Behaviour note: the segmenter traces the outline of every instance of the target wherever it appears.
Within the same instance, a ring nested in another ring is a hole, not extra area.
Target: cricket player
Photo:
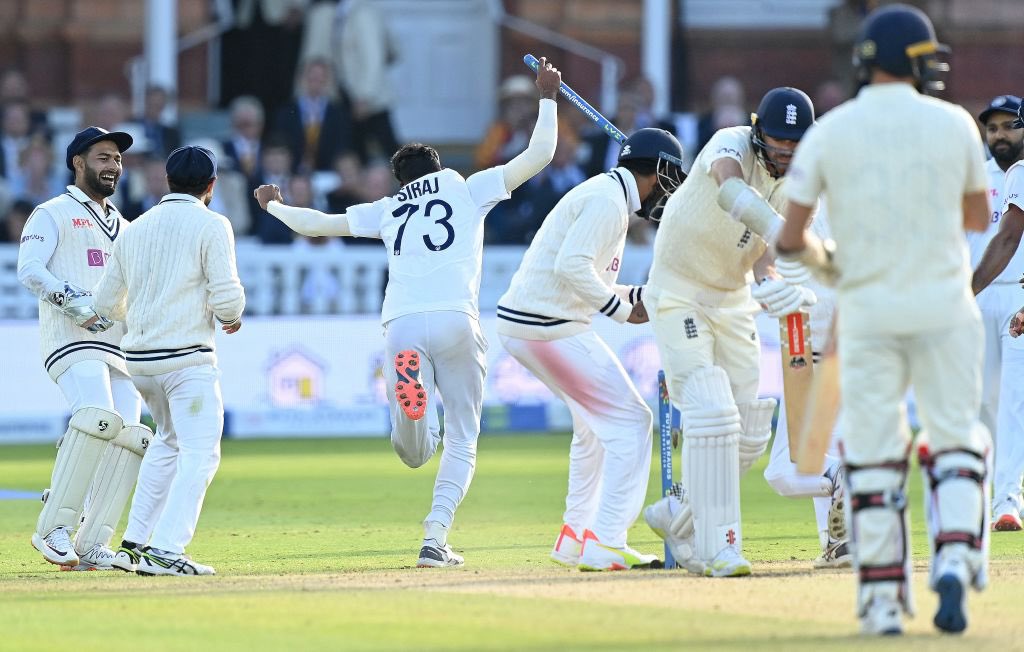
[[[1024,342],[1012,337],[1007,325],[1020,303],[1019,279],[1024,271],[1024,249],[1021,245],[1021,235],[1024,230],[1024,213],[1021,209],[1024,183],[1017,182],[1015,190],[1003,188],[1012,175],[1015,179],[1024,178],[1021,161],[1024,156],[1024,124],[1017,120],[1021,110],[1021,97],[1003,94],[995,98],[978,117],[985,129],[985,138],[992,156],[986,164],[990,199],[993,211],[987,230],[982,233],[967,233],[974,270],[972,285],[976,294],[985,332],[985,347],[981,417],[983,423],[994,433],[995,447],[992,514],[992,530],[997,531],[1020,531],[1022,510],[1021,483],[1024,470],[1024,390],[1018,381],[1024,371]]]
[[[765,214],[779,221],[778,211],[786,204],[783,182],[795,147],[815,118],[810,97],[796,88],[783,87],[770,90],[761,101],[751,127],[735,127],[718,130],[697,156],[685,185],[668,200],[655,242],[654,260],[644,297],[652,322],[672,402],[681,410],[683,434],[683,503],[665,498],[644,510],[648,524],[668,541],[679,564],[692,572],[718,577],[750,575],[752,566],[742,555],[739,479],[764,452],[770,438],[775,399],[758,399],[760,346],[753,315],[760,309],[750,294],[755,279],[769,279],[774,313],[787,314],[813,304],[817,298],[806,287],[777,280],[766,243],[774,234],[764,231],[754,232],[744,223]]]
[[[443,452],[417,563],[419,567],[461,566],[465,561],[446,541],[457,509],[467,492],[474,473],[483,397],[487,344],[479,325],[478,295],[481,276],[484,217],[499,202],[509,198],[510,193],[544,168],[553,157],[557,138],[556,96],[562,79],[558,70],[541,58],[536,81],[541,94],[537,121],[527,149],[504,165],[484,170],[465,179],[452,169],[442,168],[437,151],[423,144],[410,144],[399,149],[391,159],[393,173],[402,186],[397,195],[351,207],[342,215],[326,215],[315,210],[286,206],[276,186],[261,186],[254,192],[261,206],[298,233],[311,236],[356,236],[382,239],[387,250],[389,279],[381,315],[390,365],[385,365],[392,418],[391,442],[400,459],[411,468],[421,467],[433,456],[441,439],[435,394],[443,397],[445,422]]]
[[[36,207],[23,230],[18,262],[18,280],[39,297],[40,347],[45,369],[67,399],[72,415],[68,429],[60,440],[50,487],[43,494],[44,505],[31,542],[47,561],[70,570],[110,569],[115,554],[108,546],[132,490],[151,432],[139,422],[142,401],[129,376],[121,347],[124,325],[96,319],[89,292],[103,273],[116,240],[129,223],[107,199],[115,192],[122,172],[121,155],[133,144],[130,134],[89,127],[79,132],[67,147],[66,164],[75,179],[66,192]]]
[[[205,495],[219,465],[224,416],[214,338],[216,321],[228,335],[239,331],[246,298],[236,270],[233,232],[227,218],[208,209],[218,173],[214,154],[203,147],[187,146],[172,151],[165,164],[170,192],[133,222],[119,238],[94,294],[94,309],[99,314],[125,323],[124,351],[131,376],[158,426],[141,468],[123,541],[113,562],[115,568],[144,575],[198,576],[215,574],[214,568],[192,560],[185,552],[194,535]]]
[[[934,623],[943,632],[959,632],[966,628],[965,596],[969,585],[981,590],[986,582],[987,539],[986,458],[992,441],[979,419],[983,333],[978,307],[971,294],[969,262],[964,230],[984,230],[990,218],[984,157],[975,120],[961,108],[921,93],[936,86],[936,73],[947,68],[935,56],[946,49],[937,42],[932,24],[923,11],[897,3],[872,12],[863,23],[854,51],[854,62],[864,86],[854,99],[831,111],[805,135],[792,162],[785,224],[776,246],[780,257],[799,261],[838,279],[838,350],[842,395],[840,421],[858,581],[857,611],[864,634],[901,634],[903,612],[912,613],[910,549],[906,512],[906,485],[911,438],[903,398],[912,384],[920,417],[929,441],[922,465],[926,473],[929,533],[933,551],[930,584],[940,599]],[[835,242],[834,251],[805,230],[813,205],[824,192]],[[759,229],[779,228],[766,222]]]
[[[573,417],[573,436],[570,451],[568,490],[562,528],[550,556],[557,562],[589,571],[619,570],[651,565],[657,557],[636,551],[627,544],[627,531],[637,517],[646,494],[652,448],[652,413],[612,351],[590,328],[592,317],[599,313],[620,323],[646,323],[643,288],[616,284],[623,253],[629,217],[634,213],[657,220],[664,201],[683,180],[681,144],[667,131],[646,127],[632,134],[621,147],[616,168],[591,178],[569,191],[548,214],[497,307],[498,331],[503,347],[567,404]]]

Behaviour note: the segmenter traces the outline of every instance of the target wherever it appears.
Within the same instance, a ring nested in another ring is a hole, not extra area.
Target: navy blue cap
[[[82,153],[94,144],[101,141],[112,140],[122,153],[129,149],[133,142],[132,136],[127,133],[118,131],[113,132],[94,126],[90,126],[77,133],[67,148],[66,155],[66,165],[68,169],[74,171],[73,162],[74,156]]]
[[[198,146],[184,146],[176,149],[169,155],[166,164],[166,170],[168,179],[178,185],[185,186],[193,186],[208,182],[217,177],[217,167],[216,158],[212,151],[204,147]]]
[[[1012,95],[1001,95],[996,97],[989,103],[988,107],[979,114],[978,119],[982,124],[986,123],[991,114],[995,112],[1003,112],[1011,114],[1015,116],[1020,109],[1022,101],[1020,97]]]

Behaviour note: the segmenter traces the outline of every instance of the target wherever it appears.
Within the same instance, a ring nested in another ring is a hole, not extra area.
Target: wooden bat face
[[[791,461],[796,462],[799,435],[805,420],[806,408],[813,377],[813,369],[810,339],[810,321],[807,312],[799,311],[780,318],[780,347],[785,404],[787,415],[790,457]]]

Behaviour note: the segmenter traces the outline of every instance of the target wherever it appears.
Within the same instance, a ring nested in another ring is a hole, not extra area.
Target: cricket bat
[[[798,472],[806,474],[819,474],[823,472],[824,458],[829,446],[838,415],[840,403],[840,389],[839,362],[834,347],[830,347],[824,354],[816,369],[809,399],[796,450],[796,462]],[[791,429],[795,422],[790,421]]]
[[[808,312],[798,311],[780,318],[780,347],[784,398],[787,415],[790,460],[796,463],[800,434],[807,415],[806,409],[814,375],[810,339],[810,324]]]

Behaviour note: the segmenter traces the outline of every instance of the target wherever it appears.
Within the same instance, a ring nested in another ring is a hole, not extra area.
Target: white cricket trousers
[[[121,416],[125,424],[138,423],[141,415],[142,398],[129,376],[99,360],[83,360],[72,365],[57,378],[56,382],[68,403],[73,414],[83,407],[97,407],[116,412]]]
[[[218,467],[220,459],[220,441],[224,423],[223,402],[219,384],[219,371],[213,365],[206,364],[158,375],[133,377],[136,386],[143,397],[156,423],[156,432],[143,459],[124,539],[174,553],[183,553],[193,537],[207,489]]]
[[[573,434],[570,450],[568,489],[563,520],[578,533],[590,528],[603,544],[613,547],[626,546],[627,530],[637,518],[646,496],[652,450],[652,414],[617,358],[604,341],[593,332],[588,332],[552,341],[528,340],[501,335],[503,347],[568,405],[573,418]]]
[[[1022,303],[1020,287],[1015,283],[1009,284],[992,284],[977,297],[985,335],[981,421],[992,431],[995,442],[995,458],[993,480],[993,505],[1010,500],[1019,510],[1024,509],[1021,499],[1022,479],[1024,472],[1024,383],[1019,382],[1024,374],[1024,338],[1012,338],[1008,331],[1010,320]]]
[[[433,456],[441,439],[437,408],[439,396],[444,407],[444,445],[434,487],[431,511],[424,520],[439,522],[446,528],[451,528],[456,510],[466,494],[474,476],[482,406],[487,344],[476,318],[459,311],[436,311],[404,315],[385,323],[386,358],[384,367],[392,421],[391,442],[398,456],[410,468],[419,468]],[[420,381],[426,390],[428,402],[425,417],[414,421],[405,416],[395,397],[396,372],[393,364],[396,354],[407,349],[418,351],[420,359]]]

